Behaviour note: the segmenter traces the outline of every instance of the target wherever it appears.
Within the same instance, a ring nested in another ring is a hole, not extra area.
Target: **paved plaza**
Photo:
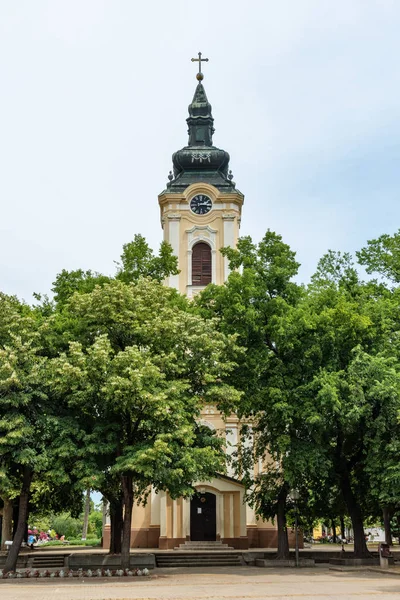
[[[324,565],[313,569],[264,569],[255,567],[191,569],[156,569],[150,578],[137,578],[129,580],[102,579],[70,580],[53,581],[33,580],[0,581],[0,600],[126,600],[130,599],[143,600],[157,599],[176,600],[280,600],[284,599],[323,600],[400,600],[400,572],[396,575],[384,574],[358,570],[354,571],[331,571],[328,566]]]

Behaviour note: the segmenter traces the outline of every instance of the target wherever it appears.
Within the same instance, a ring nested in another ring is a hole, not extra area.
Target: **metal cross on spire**
[[[198,62],[199,64],[199,70],[196,76],[197,80],[200,81],[204,78],[204,76],[201,70],[201,63],[203,62],[207,62],[210,60],[207,58],[200,58],[202,57],[202,53],[200,51],[198,54],[198,58],[192,58],[191,61],[194,62]]]

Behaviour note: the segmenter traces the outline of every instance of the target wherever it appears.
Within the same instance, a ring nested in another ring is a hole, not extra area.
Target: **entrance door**
[[[192,541],[216,541],[216,495],[207,492],[202,494],[196,494],[191,501],[190,526],[190,537]]]

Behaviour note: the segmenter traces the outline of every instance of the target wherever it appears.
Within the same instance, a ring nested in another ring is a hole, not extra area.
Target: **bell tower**
[[[180,274],[168,277],[167,285],[174,287],[187,296],[192,297],[210,283],[221,284],[226,280],[229,274],[228,261],[219,253],[222,247],[235,246],[239,235],[241,211],[245,196],[236,188],[229,166],[229,153],[213,145],[214,123],[211,105],[208,101],[202,81],[204,77],[201,71],[201,63],[209,59],[202,59],[199,52],[199,58],[191,61],[199,61],[199,70],[196,77],[198,82],[193,99],[188,108],[189,115],[187,119],[189,139],[188,145],[174,153],[172,157],[173,169],[169,174],[167,187],[158,195],[164,239],[170,243],[178,260]]]

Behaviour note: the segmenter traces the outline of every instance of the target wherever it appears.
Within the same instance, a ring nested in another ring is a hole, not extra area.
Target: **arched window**
[[[192,285],[197,286],[205,286],[212,282],[212,268],[211,249],[209,245],[203,242],[200,242],[193,246],[192,255]]]

